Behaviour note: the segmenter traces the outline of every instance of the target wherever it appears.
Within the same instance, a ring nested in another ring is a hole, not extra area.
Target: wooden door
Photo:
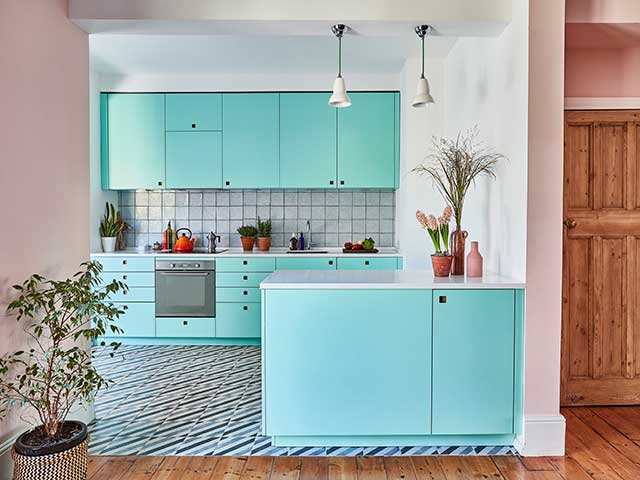
[[[640,327],[638,303],[640,248],[640,169],[637,164],[640,154],[640,111],[625,110],[621,111],[572,111],[565,114],[563,293],[562,360],[561,404],[566,405],[607,405],[640,404]]]

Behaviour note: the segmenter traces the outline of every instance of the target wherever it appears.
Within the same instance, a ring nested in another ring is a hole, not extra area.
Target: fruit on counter
[[[361,250],[363,249],[362,245],[358,243],[354,243],[352,247],[352,250]]]
[[[362,248],[366,250],[370,250],[374,248],[375,244],[375,242],[372,238],[368,238],[362,241]]]
[[[345,242],[344,245],[344,249],[349,250],[351,250],[353,246],[354,245],[350,242]]]

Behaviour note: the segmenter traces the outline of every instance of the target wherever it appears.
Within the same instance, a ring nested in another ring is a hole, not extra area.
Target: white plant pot
[[[101,239],[103,252],[108,253],[114,252],[115,250],[116,243],[117,237],[102,237]]]

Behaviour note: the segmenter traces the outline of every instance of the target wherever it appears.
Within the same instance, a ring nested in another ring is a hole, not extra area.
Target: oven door
[[[156,317],[215,317],[215,271],[156,271]]]

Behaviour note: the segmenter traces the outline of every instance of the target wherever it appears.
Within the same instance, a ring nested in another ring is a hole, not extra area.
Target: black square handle
[[[244,266],[248,265],[248,261],[247,260],[243,260],[243,265],[246,265]]]
[[[345,181],[344,180],[340,180],[340,185],[344,185],[345,183]]]
[[[329,260],[329,265],[333,265],[334,263],[334,261],[333,260]]]
[[[243,291],[243,295],[246,296],[248,295],[248,291]]]
[[[194,128],[196,128],[196,124],[194,123],[192,123],[191,127]]]
[[[330,180],[329,183],[330,185],[334,185],[334,180]]]
[[[443,295],[444,296],[439,296],[439,303],[447,303],[447,297]]]
[[[248,306],[244,305],[246,306],[243,306],[243,310],[246,311],[248,310]]]
[[[127,275],[123,275],[122,279],[123,277],[123,280],[127,280],[128,276],[127,278]]]
[[[370,264],[369,260],[365,260],[365,263],[364,261],[365,265],[369,265]]]
[[[228,181],[225,181],[225,185],[228,186],[230,185],[230,181],[226,180]]]
[[[183,323],[183,325],[187,326],[188,325],[188,321],[186,320],[184,320]]]
[[[248,276],[244,275],[246,276],[243,276],[243,279],[244,281],[248,280]]]
[[[122,260],[122,264],[125,265],[127,265],[127,260]]]

